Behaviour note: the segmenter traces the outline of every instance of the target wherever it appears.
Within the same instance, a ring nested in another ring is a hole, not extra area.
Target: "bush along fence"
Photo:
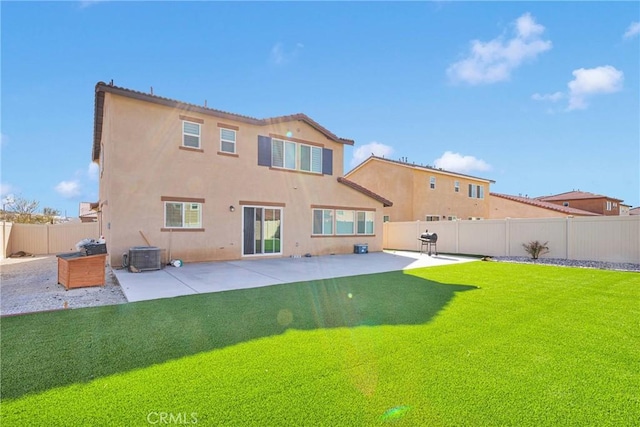
[[[384,224],[383,237],[383,247],[387,249],[420,251],[419,236],[426,231],[438,233],[438,251],[445,253],[470,254],[486,256],[529,256],[524,245],[534,241],[544,242],[548,249],[540,258],[555,258],[575,260],[640,263],[640,216],[603,216],[599,217],[522,219],[438,221],[388,222]]]

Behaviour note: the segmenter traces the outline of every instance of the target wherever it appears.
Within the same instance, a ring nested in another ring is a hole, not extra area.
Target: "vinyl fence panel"
[[[535,240],[547,242],[550,252],[540,257],[600,261],[640,263],[640,216],[599,216],[601,217],[481,220],[475,221],[395,222],[385,223],[383,240],[386,249],[407,250],[419,250],[420,244],[417,240],[420,234],[427,229],[438,234],[438,252],[495,256],[528,256],[522,245]]]

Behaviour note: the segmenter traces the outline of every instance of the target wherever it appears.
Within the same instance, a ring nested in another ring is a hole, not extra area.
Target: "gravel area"
[[[126,299],[110,268],[106,267],[105,286],[78,288],[66,290],[64,286],[57,283],[57,257],[53,255],[17,258],[11,258],[0,260],[0,312],[1,316],[34,312],[117,304],[126,303]]]
[[[530,263],[559,266],[576,267],[623,271],[640,272],[640,264],[630,263],[600,262],[602,261],[584,261],[550,258],[542,258],[535,260],[529,257],[519,256],[521,257],[491,257],[491,260],[505,262]]]

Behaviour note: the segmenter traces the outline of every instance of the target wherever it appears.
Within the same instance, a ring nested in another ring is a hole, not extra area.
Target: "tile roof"
[[[437,168],[426,165],[422,165],[418,164],[405,162],[397,160],[394,160],[382,157],[376,156],[372,154],[372,155],[348,172],[345,176],[348,176],[366,163],[372,160],[378,160],[416,169],[428,171],[432,171],[445,174],[474,179],[491,183],[495,183],[495,181],[493,180],[477,177],[456,172],[448,171],[441,168]]]
[[[551,210],[568,214],[569,215],[592,216],[599,216],[601,215],[591,212],[577,209],[543,201],[539,199],[496,193],[491,192],[490,196],[498,197],[517,202],[526,204],[540,208]]]
[[[343,177],[338,177],[337,179],[339,183],[341,183],[374,199],[382,203],[384,207],[390,207],[394,204],[387,199],[360,185]]]
[[[350,145],[355,145],[353,140],[339,137],[303,113],[260,119],[206,107],[129,89],[102,82],[98,82],[95,88],[96,94],[95,98],[94,117],[94,124],[93,159],[95,162],[99,158],[102,129],[104,98],[105,93],[112,93],[118,95],[189,111],[210,115],[217,117],[261,126],[265,126],[271,124],[295,121],[301,121],[306,123],[324,135],[329,139],[339,143]]]
[[[535,199],[546,201],[564,201],[568,200],[589,199],[598,199],[602,198],[617,201],[622,202],[623,200],[603,195],[596,194],[588,192],[578,191],[573,191],[567,192],[554,195],[546,196],[540,196]]]

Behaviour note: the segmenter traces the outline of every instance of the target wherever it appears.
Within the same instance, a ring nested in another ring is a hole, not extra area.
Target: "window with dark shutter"
[[[264,136],[258,136],[258,166],[264,166],[271,167],[271,138]]]

